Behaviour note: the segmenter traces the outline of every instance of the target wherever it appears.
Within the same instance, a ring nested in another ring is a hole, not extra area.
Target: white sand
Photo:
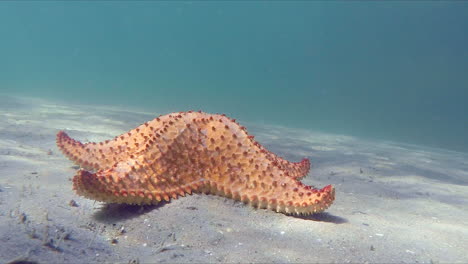
[[[268,149],[294,162],[305,156],[310,157],[313,166],[310,174],[302,182],[320,187],[332,183],[336,189],[336,202],[324,213],[308,217],[293,217],[265,210],[258,210],[220,196],[194,195],[156,206],[140,207],[121,205],[107,205],[82,198],[74,194],[70,180],[75,171],[71,164],[55,147],[55,133],[61,129],[66,129],[72,137],[85,141],[98,141],[111,138],[153,118],[159,113],[142,113],[104,107],[71,105],[35,99],[19,98],[2,95],[0,101],[0,264],[20,258],[39,263],[61,263],[120,262],[124,263],[185,262],[314,262],[355,263],[359,262],[408,263],[468,263],[468,154],[387,142],[367,141],[352,137],[319,133],[273,126],[261,127],[240,121]],[[78,206],[70,206],[70,200],[75,200]]]

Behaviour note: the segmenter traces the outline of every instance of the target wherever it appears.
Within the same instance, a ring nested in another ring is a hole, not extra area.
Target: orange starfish
[[[168,201],[193,192],[209,193],[227,197],[247,203],[259,208],[266,208],[288,214],[309,214],[323,211],[330,206],[334,199],[334,189],[331,185],[318,189],[303,184],[298,180],[308,174],[311,165],[307,158],[296,164],[283,159],[268,151],[258,143],[247,133],[246,129],[224,115],[217,115],[190,111],[164,115],[147,122],[128,132],[105,142],[84,144],[69,137],[65,132],[61,131],[57,134],[57,145],[67,157],[82,167],[73,178],[74,188],[79,195],[102,202],[137,204],[154,204],[163,200]]]

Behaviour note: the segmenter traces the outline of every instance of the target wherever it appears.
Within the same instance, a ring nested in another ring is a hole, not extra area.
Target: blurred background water
[[[241,120],[372,138],[384,139],[468,152],[468,2],[462,1],[323,1],[255,1],[194,1],[190,2],[128,1],[9,1],[0,3],[0,93],[65,100],[79,103],[112,105],[165,112],[198,109],[215,113],[224,113]]]

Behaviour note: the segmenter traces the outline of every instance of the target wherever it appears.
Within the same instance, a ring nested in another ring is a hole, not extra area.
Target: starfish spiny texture
[[[213,194],[227,197],[247,203],[259,208],[265,208],[288,214],[309,214],[323,211],[330,206],[334,199],[334,188],[330,185],[319,190],[298,181],[309,173],[310,163],[307,158],[296,164],[283,159],[268,151],[258,143],[247,133],[246,129],[224,115],[217,115],[188,111],[161,116],[111,140],[98,143],[82,143],[71,138],[61,130],[57,135],[57,145],[67,157],[82,167],[73,178],[73,187],[79,195],[99,201],[114,203],[141,204],[154,204],[163,200],[167,201],[196,192]]]

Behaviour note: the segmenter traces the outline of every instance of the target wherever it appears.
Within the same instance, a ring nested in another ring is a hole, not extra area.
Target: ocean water
[[[86,104],[101,104],[168,112],[194,109],[227,114],[240,120],[356,136],[364,138],[375,138],[468,152],[468,2],[462,1],[329,1],[254,1],[180,1],[170,2],[148,1],[131,2],[123,1],[1,1],[0,6],[0,93],[63,100]]]

